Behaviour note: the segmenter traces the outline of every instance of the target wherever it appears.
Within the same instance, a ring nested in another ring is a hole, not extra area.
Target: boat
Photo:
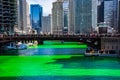
[[[33,46],[35,44],[31,43],[26,44],[29,46]]]
[[[99,51],[97,52],[92,53],[94,52],[85,52],[84,56],[94,56],[107,57],[117,57],[119,55],[117,54],[113,54],[103,53],[99,53]]]
[[[26,44],[22,44],[18,46],[17,49],[21,50],[22,49],[27,49],[27,45]]]
[[[27,49],[27,45],[25,44],[20,43],[20,44],[15,45],[15,43],[11,43],[11,44],[6,46],[6,49],[11,50],[18,50]]]
[[[97,53],[85,53],[84,56],[99,56],[101,54]]]

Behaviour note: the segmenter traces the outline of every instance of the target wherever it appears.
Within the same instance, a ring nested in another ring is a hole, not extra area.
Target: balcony
[[[4,0],[1,2],[5,3],[9,3],[9,0]]]
[[[0,13],[0,19],[2,17],[2,13]]]
[[[11,9],[7,6],[4,6],[3,8],[4,10],[8,10]]]
[[[4,10],[3,13],[9,14],[11,12],[8,10]]]
[[[3,4],[2,6],[5,7],[9,7],[11,5],[7,4]]]

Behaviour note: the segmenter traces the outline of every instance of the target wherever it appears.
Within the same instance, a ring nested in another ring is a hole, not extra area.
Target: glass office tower
[[[32,4],[31,6],[30,4],[31,14],[31,19],[32,29],[36,30],[36,31],[38,35],[41,31],[42,27],[42,11],[43,13],[42,7],[38,4]]]
[[[104,1],[102,0],[98,0],[97,13],[97,22],[99,23],[104,22]]]
[[[118,26],[118,7],[119,5],[118,4],[119,0],[104,0],[104,22],[107,22],[109,25],[109,27],[113,27],[113,28],[116,32],[118,29],[117,30]]]
[[[92,1],[94,0],[75,0],[75,33],[90,33],[92,30],[92,26],[93,28],[92,23],[92,16],[93,18],[92,13],[93,15],[92,10],[93,12]]]
[[[97,0],[69,0],[69,26],[68,31],[70,34],[73,33],[71,34],[76,33],[76,34],[83,33],[90,33],[92,32],[92,28],[93,28],[97,26]]]

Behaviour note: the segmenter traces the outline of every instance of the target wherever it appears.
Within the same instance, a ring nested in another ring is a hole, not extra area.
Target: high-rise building
[[[115,31],[119,29],[117,29],[118,25],[118,13],[119,9],[118,11],[119,2],[118,4],[119,0],[99,0],[98,9],[98,23],[102,22],[107,23],[109,27],[112,27]]]
[[[120,0],[118,4],[119,5],[118,10],[119,11],[118,14],[118,33],[120,33]]]
[[[51,15],[47,15],[49,16],[43,16],[42,19],[42,32],[46,34],[50,33],[51,31]]]
[[[42,15],[43,11],[41,6],[38,4],[32,4],[31,6],[30,4],[30,8],[31,12],[30,10],[31,14],[31,19],[32,29],[37,30],[35,31],[39,34],[41,32],[42,28]]]
[[[29,6],[27,2],[25,1],[27,0],[18,0],[18,29],[23,33],[28,33],[28,27],[30,27],[30,21],[29,10]]]
[[[118,0],[104,0],[104,10],[105,14],[104,12],[104,18],[105,20],[104,21],[109,23],[111,28],[112,26],[113,28],[117,27],[118,17]]]
[[[96,27],[97,25],[97,0],[69,0],[69,33],[90,33],[92,32],[92,28]]]
[[[4,33],[10,34],[14,33],[14,27],[17,26],[17,0],[0,0],[0,33],[6,32]]]
[[[63,10],[64,18],[64,22],[63,33],[66,34],[68,33],[68,20],[69,8],[69,0],[63,0]]]
[[[104,1],[102,0],[98,0],[97,15],[97,23],[105,22],[104,21]]]
[[[30,33],[32,28],[31,26],[30,17],[29,11],[30,12],[29,8],[30,10],[29,5],[27,2],[26,6],[26,10],[27,22],[27,27],[26,25],[27,29],[26,27],[26,33],[29,34]]]
[[[53,3],[52,14],[52,32],[51,30],[52,34],[63,34],[63,25],[64,27],[63,22],[64,22],[63,13],[63,4],[62,0],[57,0],[57,1]]]
[[[98,0],[92,0],[92,32],[97,26],[97,14],[98,16],[97,11]]]
[[[69,0],[69,13],[68,17],[69,15],[68,20],[68,34],[74,34],[75,32],[75,9],[74,0]]]
[[[104,0],[104,22],[108,23],[109,27],[113,27],[114,26],[113,23],[114,16],[112,15],[114,15],[113,12],[113,0]]]
[[[114,15],[113,20],[113,26],[114,30],[116,30],[117,33],[118,31],[118,25],[119,13],[118,15],[119,11],[119,0],[113,0],[113,17]]]

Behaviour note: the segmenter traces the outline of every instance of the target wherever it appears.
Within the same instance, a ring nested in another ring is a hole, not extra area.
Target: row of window
[[[113,43],[120,42],[120,39],[105,39],[101,41],[106,42],[110,42],[112,43],[115,42]]]
[[[115,50],[119,50],[120,48],[119,49],[120,46],[104,46],[101,48],[109,50],[110,49]]]

